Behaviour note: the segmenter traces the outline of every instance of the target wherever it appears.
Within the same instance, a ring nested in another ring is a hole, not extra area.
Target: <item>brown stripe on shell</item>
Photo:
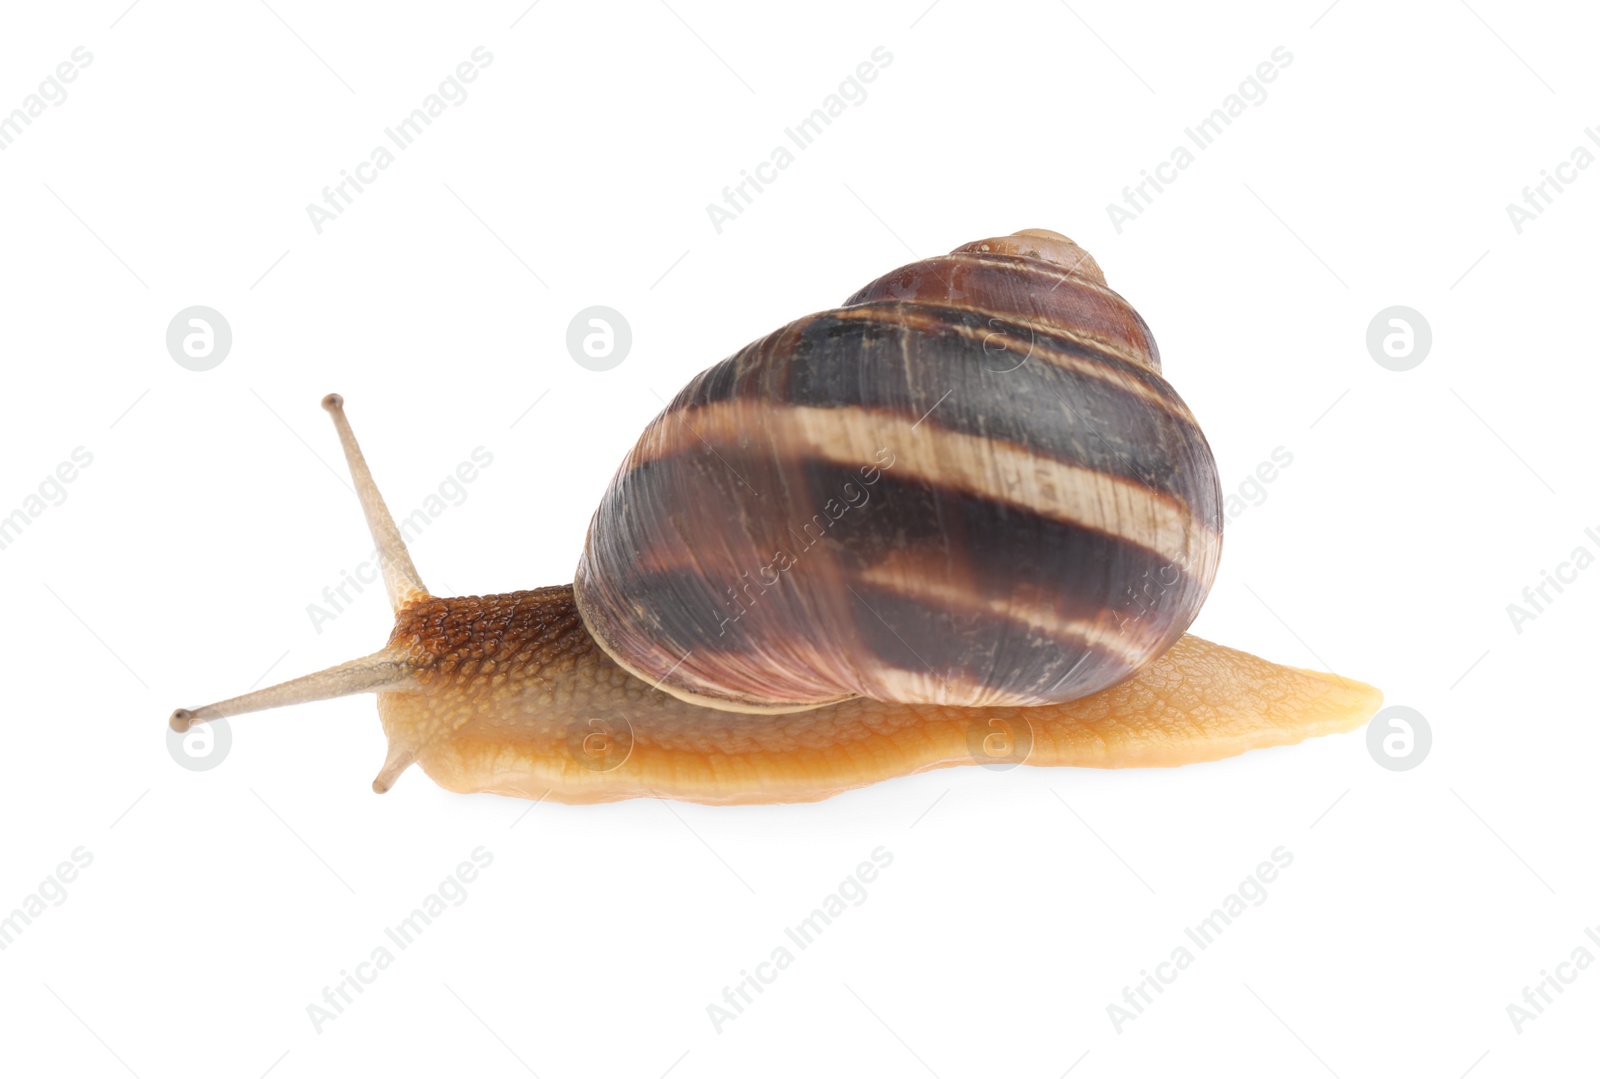
[[[618,661],[652,685],[668,673],[716,671],[717,690],[695,698],[766,703],[781,698],[814,706],[837,698],[843,686],[856,695],[913,702],[983,706],[1039,704],[1081,695],[1120,680],[1172,643],[1171,621],[1148,622],[1099,608],[1095,617],[1075,617],[1036,597],[985,592],[983,581],[944,572],[936,555],[926,552],[915,558],[894,557],[856,570],[825,553],[800,558],[801,566],[777,577],[770,589],[751,578],[739,599],[716,608],[705,591],[716,569],[691,563],[670,570],[642,565],[626,580],[630,595],[655,597],[646,633],[634,634],[603,622],[607,651],[622,654]],[[822,626],[817,614],[824,605],[807,602],[820,588],[848,597],[844,606],[854,617],[848,633],[785,632],[794,620],[809,619]],[[840,670],[836,653],[846,638],[855,638],[847,670]],[[917,696],[893,688],[913,677],[926,680]],[[725,572],[718,585],[743,583]]]
[[[1053,326],[1047,332],[1041,328],[1029,334],[1023,356],[1008,361],[1014,363],[1035,357],[1045,363],[1077,374],[1098,379],[1160,407],[1178,420],[1199,428],[1193,414],[1160,377],[1133,354],[1121,354],[1105,344]],[[897,324],[912,333],[946,333],[963,339],[978,349],[998,346],[1015,357],[1015,345],[995,340],[1009,329],[1031,329],[1022,323],[1010,323],[976,310],[920,304],[903,304],[890,301],[877,301],[824,313],[842,321],[856,319]],[[983,319],[982,325],[950,317],[955,314],[973,314]],[[790,325],[798,328],[805,320]]]
[[[844,559],[833,553],[840,580],[856,590],[890,593],[924,605],[930,610],[946,609],[968,616],[1014,623],[1014,632],[1046,635],[1061,646],[1095,650],[1133,665],[1165,644],[1166,631],[1140,620],[1140,609],[1131,601],[1119,609],[1096,606],[1089,610],[1053,600],[1049,581],[1017,588],[1002,597],[975,575],[956,575],[927,549],[895,550],[878,559]],[[716,607],[689,614],[689,629],[701,631],[697,647],[724,655],[743,651],[745,644],[737,634],[726,634],[743,613],[743,602],[760,603],[769,588],[759,571],[771,562],[760,562],[723,576],[737,594]],[[708,567],[679,549],[657,545],[640,551],[630,579],[640,595],[686,594],[707,581]],[[683,635],[684,625],[673,627],[660,620],[656,625],[674,636]]]
[[[1102,609],[1095,618],[1065,618],[1050,605],[1013,598],[1001,599],[976,595],[941,574],[924,560],[905,558],[887,560],[854,578],[863,586],[897,594],[931,608],[948,609],[967,614],[980,614],[1015,622],[1018,626],[1064,643],[1070,643],[1120,659],[1131,669],[1148,656],[1157,643],[1150,634],[1119,625],[1115,617]]]
[[[917,307],[914,329],[906,326],[908,307],[879,303],[868,307],[818,313],[757,341],[694,379],[673,403],[674,410],[735,399],[755,405],[800,405],[829,408],[858,406],[901,415],[908,426],[928,423],[963,433],[1022,444],[1034,452],[1133,481],[1187,502],[1194,494],[1196,463],[1210,458],[1203,437],[1179,399],[1155,372],[1099,355],[1086,354],[1086,368],[1076,371],[1030,359],[1025,352],[995,354],[988,344],[957,333],[957,326],[972,328],[980,316],[944,308]],[[1034,331],[992,318],[986,327],[1009,348]],[[1126,379],[1145,386],[1170,407],[1128,390]],[[1101,378],[1101,365],[1113,367],[1120,377]]]
[[[1148,650],[1129,658],[1046,634],[1018,619],[993,614],[970,602],[955,605],[930,602],[938,597],[903,593],[893,586],[876,588],[864,584],[852,586],[852,597],[865,611],[858,628],[873,662],[861,665],[862,696],[908,702],[986,707],[1042,704],[1083,695],[1122,680],[1160,650]]]
[[[1139,546],[1191,573],[1198,569],[1218,537],[1179,500],[1159,494],[1138,483],[1034,453],[1024,446],[947,430],[929,422],[908,429],[899,415],[856,408],[773,407],[762,416],[763,435],[790,455],[849,465],[870,462],[885,444],[895,455],[897,475],[909,475],[928,483],[956,489],[1110,535]],[[678,422],[656,423],[640,440],[631,463],[663,459],[705,446],[736,446],[749,435],[741,423],[747,413],[736,401],[679,410]]]

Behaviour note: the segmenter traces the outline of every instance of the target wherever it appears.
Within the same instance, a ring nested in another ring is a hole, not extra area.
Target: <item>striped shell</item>
[[[1083,251],[1060,234],[1030,229],[903,267],[864,287],[840,307],[795,320],[701,373],[652,421],[614,478],[593,519],[575,580],[576,601],[589,632],[622,667],[682,699],[739,712],[789,712],[852,697],[972,706],[1035,705],[1075,699],[1117,683],[1169,648],[1191,623],[1213,581],[1220,549],[1221,497],[1212,453],[1188,408],[1163,378],[1151,331]]]

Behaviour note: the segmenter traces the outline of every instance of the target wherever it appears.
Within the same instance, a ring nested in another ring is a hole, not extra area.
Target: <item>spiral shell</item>
[[[1190,624],[1212,583],[1220,550],[1221,498],[1212,452],[1188,408],[1164,379],[1151,331],[1082,250],[1060,234],[1033,230],[971,244],[895,270],[854,293],[842,306],[795,320],[701,373],[651,422],[614,477],[592,521],[575,580],[575,599],[589,632],[622,667],[677,697],[738,712],[791,712],[849,698],[977,706],[1046,704],[1079,698],[1119,682],[1168,649]]]

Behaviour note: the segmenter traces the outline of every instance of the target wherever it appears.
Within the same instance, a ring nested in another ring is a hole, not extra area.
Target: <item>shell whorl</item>
[[[851,697],[977,706],[1042,704],[1076,699],[1119,682],[1170,647],[1196,615],[1216,572],[1223,518],[1215,462],[1192,414],[1162,376],[1158,351],[1145,321],[1105,283],[1095,261],[1063,235],[1031,229],[961,247],[885,274],[834,308],[793,321],[696,376],[648,427],[619,470],[595,514],[575,579],[575,598],[589,632],[623,667],[678,697],[736,711],[792,712]]]

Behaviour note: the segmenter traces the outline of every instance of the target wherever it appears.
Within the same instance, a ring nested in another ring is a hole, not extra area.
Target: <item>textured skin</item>
[[[1128,681],[1092,696],[1056,706],[979,708],[897,704],[861,699],[783,715],[742,715],[690,704],[652,688],[609,660],[583,627],[568,586],[499,595],[423,600],[400,612],[390,646],[409,666],[414,690],[378,694],[379,714],[394,750],[410,751],[435,783],[455,792],[482,791],[580,804],[651,795],[714,804],[809,801],[899,775],[958,764],[1007,762],[1098,767],[1169,766],[1216,759],[1365,724],[1381,702],[1381,693],[1361,683],[1278,665],[1188,636]]]

